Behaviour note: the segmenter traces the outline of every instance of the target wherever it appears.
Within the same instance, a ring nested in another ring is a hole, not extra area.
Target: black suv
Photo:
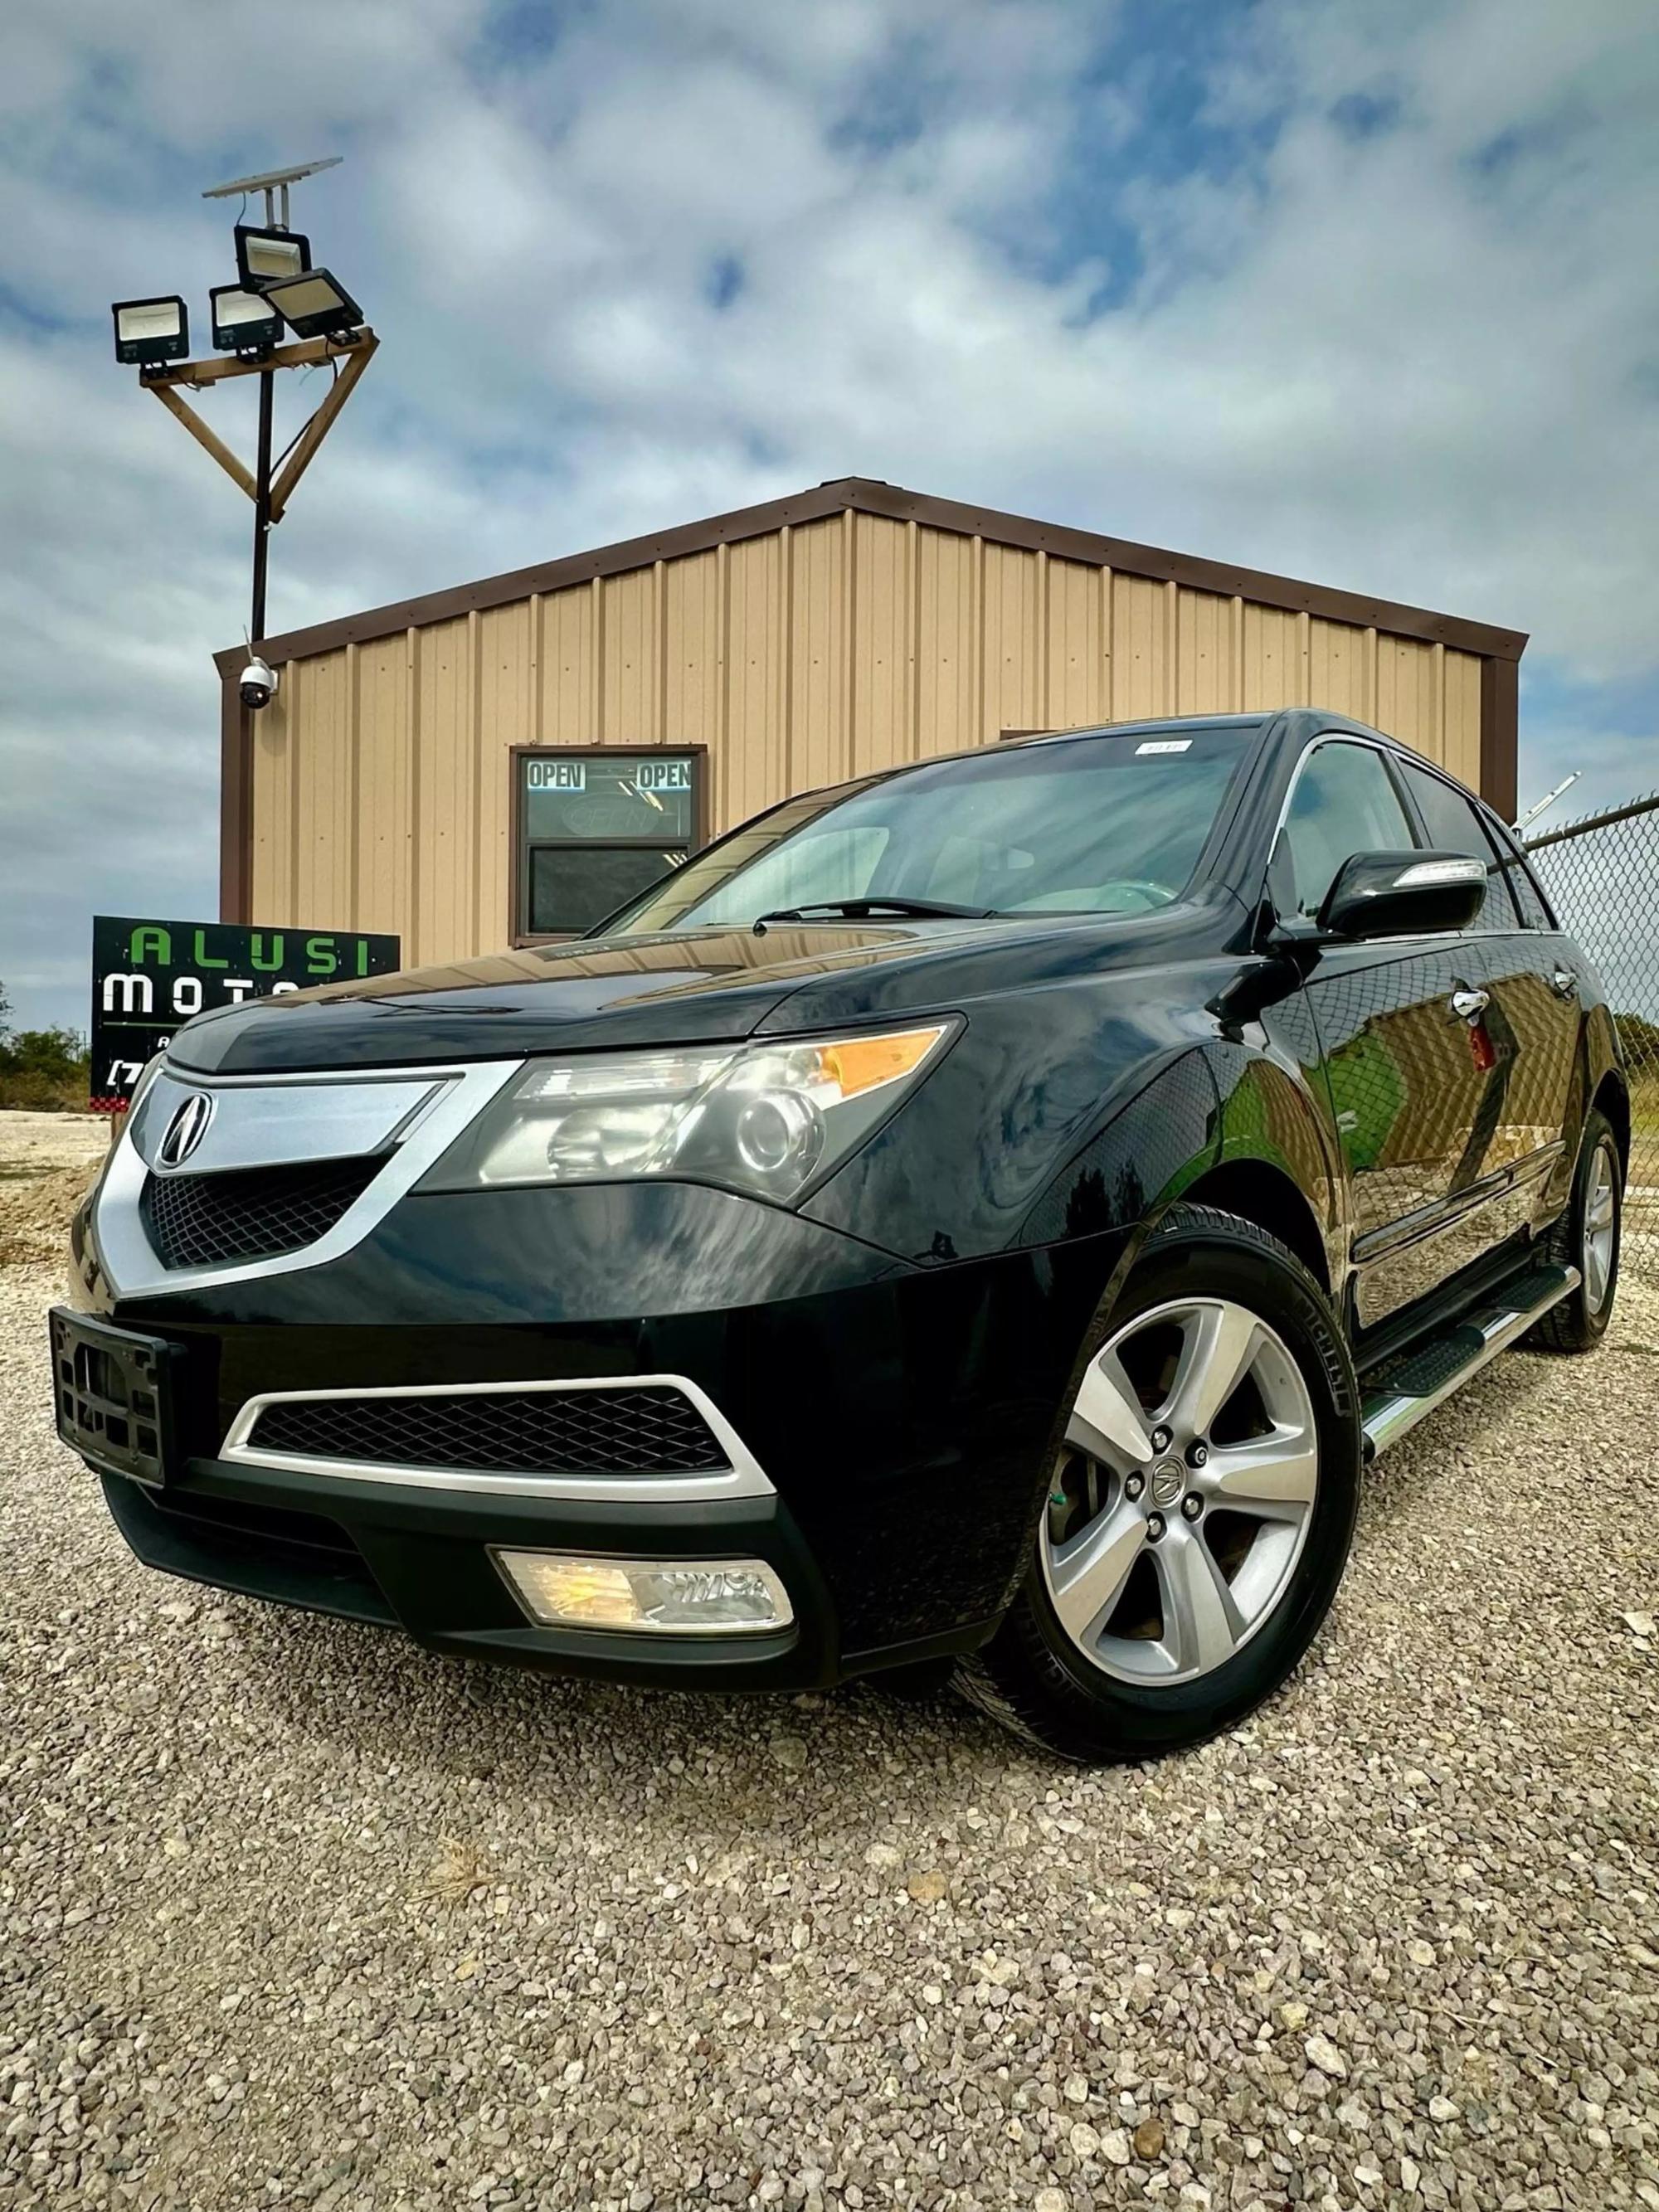
[[[1297,1663],[1330,1604],[1351,1543],[1362,1466],[1515,1339],[1578,1351],[1605,1331],[1614,1292],[1630,1101],[1603,994],[1504,825],[1462,787],[1396,743],[1331,714],[1301,711],[1115,727],[971,751],[790,799],[712,845],[584,939],[244,1006],[193,1020],[152,1067],[73,1238],[79,1310],[52,1317],[58,1420],[146,1563],[237,1591],[403,1628],[433,1648],[646,1683],[781,1689],[930,1660],[1028,1737],[1079,1759],[1139,1756],[1191,1743],[1247,1714]]]

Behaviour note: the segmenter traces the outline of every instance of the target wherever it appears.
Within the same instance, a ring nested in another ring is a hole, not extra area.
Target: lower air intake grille
[[[646,1475],[721,1470],[730,1461],[696,1406],[678,1389],[660,1386],[617,1389],[280,1401],[260,1412],[247,1443],[254,1450],[412,1468],[532,1474]]]
[[[338,1160],[199,1175],[149,1175],[139,1201],[145,1233],[163,1265],[171,1269],[233,1265],[299,1251],[328,1233],[385,1164],[385,1154]]]

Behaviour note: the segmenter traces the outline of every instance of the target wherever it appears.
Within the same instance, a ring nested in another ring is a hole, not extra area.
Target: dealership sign
[[[93,995],[91,1027],[92,1108],[100,1112],[124,1109],[143,1067],[193,1014],[257,998],[287,994],[327,983],[393,972],[399,964],[400,940],[394,935],[100,916],[94,919]]]

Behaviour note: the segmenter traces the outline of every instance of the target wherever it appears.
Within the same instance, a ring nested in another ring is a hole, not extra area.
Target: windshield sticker
[[[1141,742],[1136,748],[1136,755],[1183,753],[1190,748],[1191,739],[1157,740]]]

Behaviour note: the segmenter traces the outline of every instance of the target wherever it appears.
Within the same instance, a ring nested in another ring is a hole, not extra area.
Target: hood
[[[178,1032],[169,1050],[173,1063],[206,1073],[234,1074],[501,1059],[564,1050],[615,1049],[739,1040],[763,1030],[781,1032],[951,1004],[994,988],[1041,981],[1099,965],[1105,936],[1117,957],[1153,957],[1184,915],[1188,935],[1195,910],[1187,908],[1137,917],[770,926],[759,935],[750,927],[593,940],[532,948],[248,1002],[199,1016]]]

